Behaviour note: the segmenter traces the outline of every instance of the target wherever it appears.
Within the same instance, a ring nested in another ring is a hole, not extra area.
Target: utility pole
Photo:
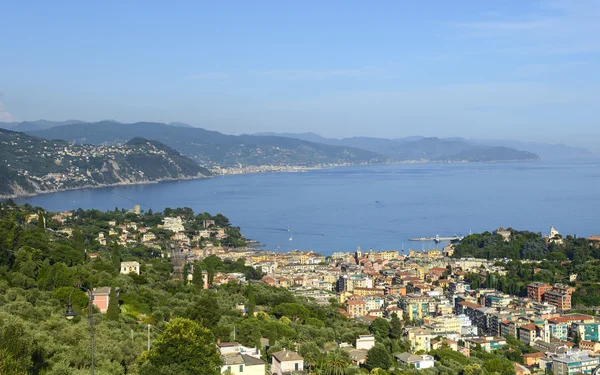
[[[94,332],[93,309],[93,287],[92,283],[90,283],[90,287],[88,291],[89,299],[89,317],[90,327],[91,349],[91,374],[94,375],[94,369],[95,365],[94,358]]]

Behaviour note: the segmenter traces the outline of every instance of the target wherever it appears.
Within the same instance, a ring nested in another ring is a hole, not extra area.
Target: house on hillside
[[[298,354],[292,351],[286,349],[272,354],[271,371],[271,375],[280,375],[298,373],[304,371],[304,359]]]
[[[425,369],[434,367],[435,363],[433,356],[427,355],[417,355],[407,352],[395,355],[395,359],[402,364],[414,366],[417,369]]]

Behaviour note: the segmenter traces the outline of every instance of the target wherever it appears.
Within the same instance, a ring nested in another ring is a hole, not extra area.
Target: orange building
[[[530,284],[529,284],[527,288],[528,294],[528,298],[529,298],[538,302],[542,302],[543,300],[544,294],[548,291],[552,289],[552,286],[546,283],[539,282],[535,282]]]
[[[367,315],[367,310],[366,303],[364,300],[356,299],[351,299],[346,301],[346,311],[349,316],[353,318],[354,318]]]

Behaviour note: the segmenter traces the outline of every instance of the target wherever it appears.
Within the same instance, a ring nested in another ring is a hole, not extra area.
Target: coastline
[[[85,185],[69,188],[39,191],[22,194],[14,194],[8,195],[0,194],[0,199],[4,200],[8,199],[12,199],[32,197],[75,190],[92,189],[123,186],[142,185],[159,184],[157,183],[167,182],[184,181],[191,180],[208,179],[215,176],[194,176],[193,177],[165,178],[152,180],[129,182],[122,182],[111,184],[89,185]]]
[[[165,178],[154,180],[122,182],[111,184],[89,185],[84,185],[75,187],[31,192],[20,194],[9,194],[11,195],[0,194],[1,200],[33,197],[43,195],[75,190],[92,189],[123,186],[156,184],[166,182],[185,181],[190,180],[207,179],[217,177],[274,173],[302,173],[317,170],[323,170],[335,168],[346,167],[383,165],[429,164],[429,163],[452,164],[481,164],[496,163],[537,162],[541,159],[533,159],[531,160],[513,160],[491,161],[452,161],[412,160],[381,163],[338,164],[314,166],[263,166],[240,168],[222,168],[220,167],[208,168],[214,174],[210,176],[197,176],[173,178]]]

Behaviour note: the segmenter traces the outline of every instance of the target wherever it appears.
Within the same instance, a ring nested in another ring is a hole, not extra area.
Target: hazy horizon
[[[88,122],[111,118],[127,123],[140,121],[181,122],[230,134],[266,132],[311,132],[334,138],[358,136],[398,138],[414,135],[476,139],[505,139],[565,144],[600,151],[595,139],[600,136],[600,77],[598,73],[600,0],[565,1],[557,0],[523,2],[514,0],[496,4],[474,1],[418,3],[382,2],[375,6],[361,2],[318,2],[284,3],[267,0],[249,3],[186,3],[179,6],[133,1],[126,4],[38,3],[34,6],[11,3],[0,6],[6,16],[1,27],[5,42],[0,52],[3,68],[0,72],[0,121],[81,119]]]

